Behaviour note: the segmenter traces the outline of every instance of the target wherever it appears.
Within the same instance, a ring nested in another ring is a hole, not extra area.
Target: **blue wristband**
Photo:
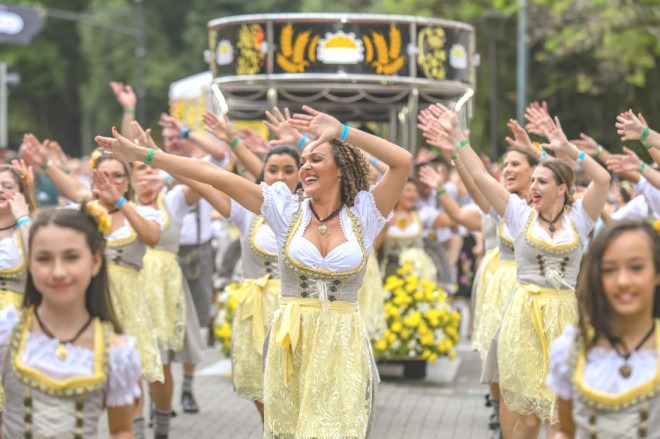
[[[549,156],[547,152],[546,151],[542,151],[541,155],[540,156],[540,160],[544,160]]]
[[[180,138],[185,139],[187,138],[190,132],[190,128],[188,126],[184,126],[181,131],[180,136]]]
[[[347,138],[349,133],[349,129],[348,125],[344,125],[346,124],[342,125],[342,130],[341,135],[339,139],[340,141],[345,142]]]
[[[296,147],[299,150],[303,148],[307,141],[308,140],[306,136],[303,135],[299,142],[298,143]]]
[[[32,222],[32,220],[30,217],[24,216],[26,217],[23,217],[17,221],[17,227],[20,227],[26,224],[28,224]]]
[[[122,197],[116,202],[115,207],[117,209],[121,208],[127,201],[125,197]]]
[[[583,151],[581,151],[578,156],[576,160],[576,163],[581,163],[586,157],[586,153]]]
[[[165,176],[166,184],[169,185],[172,183],[173,178],[170,174],[163,171]]]
[[[371,162],[371,166],[373,166],[375,168],[379,161],[376,157],[372,158]]]

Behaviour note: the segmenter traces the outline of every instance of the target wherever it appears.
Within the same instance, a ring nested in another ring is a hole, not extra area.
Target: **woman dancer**
[[[102,209],[91,209],[91,215],[84,206],[84,212],[72,209],[46,210],[39,213],[30,232],[30,267],[24,299],[24,311],[18,312],[12,305],[0,313],[0,353],[3,359],[2,381],[6,394],[6,402],[2,419],[2,436],[6,438],[31,437],[96,437],[100,417],[107,410],[110,435],[113,439],[132,438],[133,400],[139,397],[140,364],[133,337],[117,335],[121,330],[110,304],[108,278],[104,253],[105,240],[103,234],[110,221]]]
[[[660,236],[650,225],[637,221],[627,220],[606,225],[590,243],[590,248],[580,273],[577,290],[580,313],[578,327],[568,326],[551,347],[548,385],[559,397],[559,438],[571,438],[596,437],[600,439],[655,437],[660,430],[660,377],[658,372],[660,337],[660,298],[657,293],[660,271]]]
[[[518,285],[504,315],[500,330],[498,349],[499,384],[505,404],[501,421],[505,439],[537,437],[541,421],[547,421],[549,435],[556,426],[557,413],[554,395],[544,384],[548,366],[548,345],[560,335],[565,324],[577,322],[577,306],[573,290],[581,258],[583,243],[599,215],[607,199],[610,177],[606,170],[567,140],[557,119],[547,127],[550,143],[546,148],[572,157],[592,180],[582,200],[573,203],[572,195],[574,178],[572,168],[559,160],[548,160],[538,165],[532,176],[531,194],[534,207],[500,186],[489,174],[461,131],[455,112],[447,110],[440,118],[440,124],[482,193],[490,200],[496,212],[503,217],[514,241]]]
[[[23,296],[27,274],[27,244],[31,221],[30,214],[36,207],[31,188],[31,172],[19,162],[13,161],[12,166],[6,165],[0,165],[0,310],[12,305],[17,309],[22,306]]]
[[[373,411],[373,398],[377,375],[367,338],[355,304],[369,249],[396,201],[391,195],[401,193],[412,164],[412,156],[407,151],[382,139],[348,127],[332,117],[307,107],[302,107],[307,114],[296,114],[290,123],[297,129],[314,134],[318,138],[303,151],[299,175],[308,198],[301,201],[284,183],[258,186],[208,164],[149,151],[132,143],[113,130],[113,138],[96,137],[96,141],[116,156],[128,160],[144,160],[171,173],[183,175],[211,184],[255,213],[263,212],[281,247],[280,259],[283,305],[276,314],[266,344],[264,367],[265,437],[307,438],[311,437],[364,438],[369,432]],[[390,166],[379,184],[368,190],[368,166],[357,146]]]

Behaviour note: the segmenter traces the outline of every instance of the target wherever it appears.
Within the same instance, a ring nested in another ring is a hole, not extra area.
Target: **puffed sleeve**
[[[191,211],[191,206],[187,205],[185,201],[184,185],[177,185],[166,193],[165,198],[165,203],[169,213],[173,220],[180,223],[183,222],[184,217]]]
[[[575,327],[571,325],[566,325],[562,335],[555,339],[550,348],[549,371],[546,381],[547,386],[561,399],[568,400],[572,400],[573,388],[570,373],[569,358],[574,346],[575,334]]]
[[[120,336],[121,342],[112,346],[110,354],[110,367],[108,383],[108,390],[106,398],[106,405],[109,407],[116,407],[130,405],[141,395],[139,384],[141,373],[141,366],[139,356],[135,346],[135,339],[130,336],[125,335]]]
[[[252,217],[252,212],[249,211],[237,202],[231,198],[231,208],[229,219],[239,230],[243,236],[249,233],[250,223]]]
[[[639,180],[635,187],[640,194],[644,197],[651,212],[656,218],[660,216],[660,191],[655,187],[644,177],[641,175]]]
[[[149,206],[135,205],[135,209],[141,216],[147,220],[149,220],[157,222],[161,231],[163,230],[164,224],[164,218],[165,220],[164,213]]]
[[[357,217],[361,224],[364,242],[366,246],[370,249],[376,237],[390,218],[392,217],[392,211],[385,218],[377,207],[373,194],[373,190],[375,186],[371,186],[369,191],[359,191],[355,198],[353,207],[350,208],[351,212]]]
[[[8,307],[0,311],[0,363],[4,357],[5,348],[8,344],[14,328],[19,321],[20,315],[13,305],[9,305]]]
[[[275,234],[279,245],[282,245],[285,238],[292,217],[299,207],[299,200],[297,194],[292,194],[288,186],[283,182],[277,182],[270,186],[262,182],[261,185],[263,196],[262,214]]]
[[[510,194],[509,200],[503,216],[504,221],[510,232],[512,237],[515,238],[521,233],[532,209],[528,206],[527,202],[515,194]]]
[[[584,240],[591,231],[594,228],[595,224],[594,220],[590,217],[584,208],[582,202],[583,200],[580,199],[575,202],[571,208],[569,215],[573,220],[577,229],[579,236]]]

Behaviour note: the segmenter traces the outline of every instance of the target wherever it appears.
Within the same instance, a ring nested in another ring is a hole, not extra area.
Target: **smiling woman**
[[[281,272],[282,306],[275,314],[264,351],[264,438],[308,438],[312,437],[365,438],[369,433],[373,419],[373,399],[377,376],[367,337],[356,304],[368,254],[378,233],[386,221],[407,179],[412,163],[410,152],[380,138],[342,124],[335,118],[304,106],[305,114],[296,114],[289,122],[293,127],[315,135],[316,139],[303,150],[299,175],[306,196],[301,200],[284,182],[256,185],[205,162],[172,156],[161,152],[152,153],[132,143],[113,130],[113,138],[96,137],[97,143],[116,157],[130,161],[144,160],[174,175],[180,175],[212,185],[254,213],[263,215],[275,235]],[[358,147],[390,166],[381,181],[374,187],[368,188],[369,168]]]

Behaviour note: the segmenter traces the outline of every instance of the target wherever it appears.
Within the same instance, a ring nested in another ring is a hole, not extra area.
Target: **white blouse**
[[[583,240],[593,228],[595,224],[594,220],[587,214],[582,205],[582,200],[577,200],[572,205],[567,215],[562,215],[562,220],[563,230],[551,237],[547,231],[542,228],[539,222],[540,216],[536,219],[532,229],[532,234],[535,238],[554,246],[570,243],[575,240],[573,228],[572,228],[568,217],[574,221],[578,234]],[[515,194],[511,194],[503,218],[513,238],[516,238],[523,230],[530,215],[534,209],[528,205],[526,201],[522,199]]]
[[[312,268],[340,272],[350,271],[358,267],[364,256],[346,209],[342,209],[339,215],[341,227],[345,237],[346,241],[334,248],[330,253],[323,257],[317,247],[303,236],[304,232],[311,220],[311,211],[308,198],[300,202],[298,196],[292,193],[284,182],[277,182],[271,186],[261,183],[264,200],[262,207],[262,214],[274,232],[278,245],[283,247],[290,223],[298,208],[302,208],[301,226],[295,231],[289,250],[291,256],[300,263]],[[372,192],[374,185],[367,191],[360,191],[356,196],[353,207],[348,207],[352,214],[356,217],[361,228],[365,254],[369,254],[375,238],[391,216],[391,212],[386,219],[377,208]]]
[[[38,370],[45,375],[56,380],[85,376],[92,376],[94,371],[94,351],[69,344],[65,344],[68,354],[65,359],[60,360],[55,354],[59,341],[41,334],[29,333],[27,339],[25,348],[22,353],[22,360],[24,364]],[[133,404],[134,400],[139,397],[141,393],[139,383],[141,372],[141,366],[139,356],[135,347],[135,339],[127,335],[119,335],[123,343],[111,346],[109,358],[109,374],[105,404],[110,407],[115,407]],[[18,323],[20,316],[16,309],[11,305],[0,312],[0,354],[5,358],[4,352],[10,340],[14,327]],[[2,367],[12,367],[5,363]]]
[[[255,215],[232,199],[231,202],[231,207],[230,220],[239,230],[242,236],[247,236],[250,232],[252,221]],[[257,246],[262,250],[270,254],[274,255],[278,254],[277,240],[273,231],[269,225],[264,222],[259,227],[255,235],[255,241]]]
[[[16,268],[21,264],[22,256],[22,251],[19,247],[17,235],[21,231],[17,230],[11,235],[0,240],[0,270],[8,270]]]
[[[587,354],[583,377],[586,384],[593,390],[611,395],[616,395],[654,380],[656,372],[658,351],[654,350],[646,350],[634,351],[627,362],[631,367],[631,375],[625,379],[618,371],[626,362],[612,349],[607,349],[600,347],[594,347]],[[562,399],[570,401],[573,397],[573,385],[569,362],[574,346],[576,334],[576,328],[572,325],[567,325],[562,335],[555,340],[551,346],[550,353],[550,367],[547,382],[548,387]]]
[[[138,205],[133,205],[134,208],[143,218],[157,222],[161,231],[163,230],[165,216],[163,212],[158,211],[150,206]],[[124,219],[124,224],[120,227],[106,236],[106,240],[110,241],[112,240],[125,238],[131,236],[131,231],[130,224],[127,219]]]

